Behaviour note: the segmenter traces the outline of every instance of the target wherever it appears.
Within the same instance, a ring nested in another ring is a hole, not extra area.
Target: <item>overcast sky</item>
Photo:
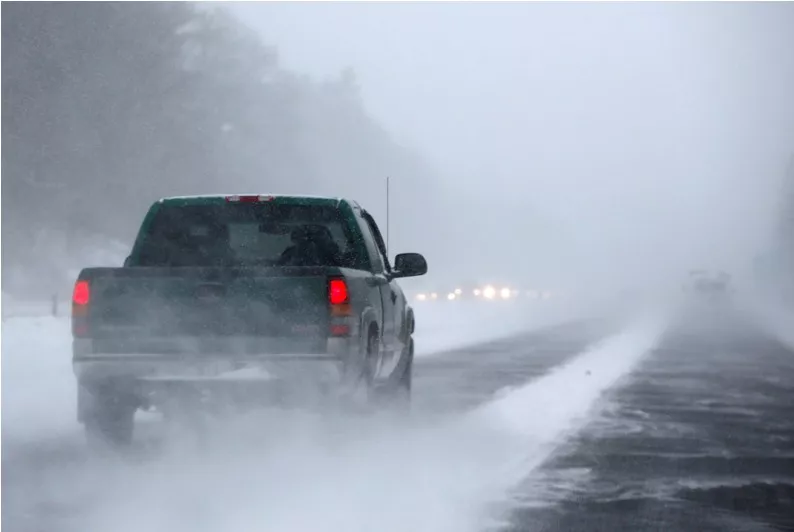
[[[400,140],[421,150],[444,174],[470,194],[482,194],[541,213],[576,243],[578,252],[608,269],[618,260],[646,270],[651,252],[669,267],[700,266],[697,261],[734,265],[750,254],[770,225],[775,186],[794,150],[794,4],[460,3],[266,3],[227,5],[278,48],[284,65],[320,78],[336,76],[347,65],[356,69],[368,109]]]

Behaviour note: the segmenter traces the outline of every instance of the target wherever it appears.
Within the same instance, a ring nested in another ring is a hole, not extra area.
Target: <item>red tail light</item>
[[[330,306],[330,325],[329,334],[333,337],[347,336],[351,334],[351,329],[352,309],[350,304],[348,286],[345,279],[329,279],[328,290],[328,295]]]
[[[82,306],[87,305],[90,301],[90,286],[88,281],[84,280],[79,280],[74,284],[73,295],[72,300],[74,305]]]
[[[72,299],[72,332],[74,337],[84,337],[88,336],[88,310],[91,297],[90,283],[86,280],[79,280],[74,284]]]
[[[341,279],[332,279],[329,283],[329,301],[331,305],[341,305],[349,302],[348,288],[345,280]]]

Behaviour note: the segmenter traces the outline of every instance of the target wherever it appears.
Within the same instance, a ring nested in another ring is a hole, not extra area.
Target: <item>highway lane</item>
[[[663,341],[625,385],[611,394],[601,415],[526,482],[523,491],[526,507],[511,514],[511,531],[660,531],[745,531],[794,530],[794,353],[737,314],[722,313],[712,316],[683,316],[668,332]]]
[[[584,321],[579,320],[506,338],[457,349],[424,358],[417,358],[415,366],[413,412],[418,415],[445,415],[469,409],[493,397],[495,393],[528,383],[570,360],[589,346],[617,331],[620,323],[613,319],[592,319]]]

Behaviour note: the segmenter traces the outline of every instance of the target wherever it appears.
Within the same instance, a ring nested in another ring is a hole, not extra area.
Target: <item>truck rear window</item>
[[[259,266],[303,266],[358,267],[360,263],[358,249],[353,234],[338,209],[328,206],[241,203],[220,205],[161,206],[138,246],[136,265],[155,267],[236,267]]]

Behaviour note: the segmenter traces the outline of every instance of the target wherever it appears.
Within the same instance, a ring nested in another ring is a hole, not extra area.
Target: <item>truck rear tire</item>
[[[408,401],[410,401],[412,385],[414,350],[414,341],[413,337],[409,337],[408,344],[405,348],[404,356],[408,357],[408,361],[404,371],[397,384],[397,388],[403,391],[403,392],[407,397]]]
[[[136,408],[114,398],[102,397],[93,404],[91,408],[83,414],[83,420],[86,438],[90,446],[126,447],[131,444],[133,439]]]
[[[370,329],[368,336],[364,365],[362,383],[365,388],[366,398],[367,403],[371,402],[373,398],[375,373],[377,369],[380,347],[380,341],[378,333],[376,329]]]

